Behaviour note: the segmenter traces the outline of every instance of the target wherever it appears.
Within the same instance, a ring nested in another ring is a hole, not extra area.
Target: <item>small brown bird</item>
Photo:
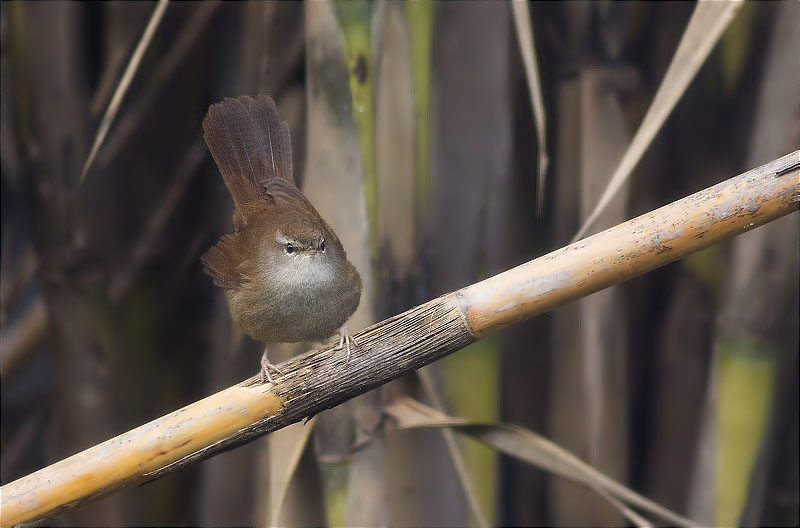
[[[348,360],[352,340],[343,325],[359,304],[362,284],[359,274],[349,261],[338,237],[296,186],[293,179],[290,135],[287,124],[281,120],[273,99],[268,96],[230,98],[211,106],[203,122],[204,138],[234,200],[233,220],[235,232],[224,236],[201,257],[205,269],[217,285],[225,288],[232,319],[243,332],[262,343],[312,341],[324,340],[340,329],[339,349],[346,347]],[[273,382],[269,369],[283,373],[269,362],[266,347],[261,362],[261,377]]]

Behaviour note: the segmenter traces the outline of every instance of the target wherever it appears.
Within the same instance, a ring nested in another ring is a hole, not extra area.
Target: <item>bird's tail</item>
[[[266,192],[264,186],[272,178],[281,178],[293,183],[291,145],[288,125],[280,119],[274,100],[265,94],[254,97],[242,96],[236,99],[228,98],[211,106],[203,123],[205,140],[231,194],[238,211],[248,203],[264,198]]]

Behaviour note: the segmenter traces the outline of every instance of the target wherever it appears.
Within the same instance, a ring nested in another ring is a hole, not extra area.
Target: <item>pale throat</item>
[[[294,252],[290,254],[283,251],[280,256],[284,262],[280,266],[264,269],[268,266],[262,266],[261,275],[273,283],[284,284],[288,287],[299,288],[317,289],[321,287],[330,285],[336,278],[332,263],[324,251],[313,249],[301,249],[296,245]],[[281,247],[285,247],[287,243],[298,243],[279,231],[276,235],[275,239]]]

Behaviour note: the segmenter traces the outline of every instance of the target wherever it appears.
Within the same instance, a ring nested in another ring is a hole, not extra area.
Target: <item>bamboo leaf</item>
[[[451,430],[447,429],[442,429],[442,434],[446,443],[449,455],[458,476],[461,487],[470,508],[471,513],[479,526],[488,526],[487,520],[479,501],[475,490],[475,486],[471,477],[468,472],[462,455]],[[426,396],[433,402],[435,408],[441,411],[443,408],[443,403],[436,390],[432,379],[427,370],[421,369],[416,372]]]
[[[107,167],[116,157],[140,127],[147,112],[180,65],[184,64],[187,56],[195,47],[197,41],[205,32],[211,17],[220,6],[221,2],[213,1],[201,3],[181,30],[179,35],[154,68],[146,83],[127,107],[125,112],[120,118],[113,130],[109,129],[103,144],[103,150],[97,152],[95,162],[101,169]]]
[[[270,478],[270,494],[269,525],[274,526],[278,525],[289,487],[291,483],[316,422],[316,417],[303,424],[297,423],[269,436]]]
[[[538,163],[537,171],[536,208],[537,215],[541,215],[545,193],[546,173],[549,162],[546,145],[546,124],[542,92],[529,9],[531,4],[523,0],[512,0],[511,5],[520,51],[523,61],[537,135]]]
[[[600,488],[616,498],[660,517],[676,525],[688,527],[697,524],[655,503],[600,472],[550,441],[532,432],[510,424],[482,422],[451,417],[424,405],[407,397],[399,397],[385,407],[386,412],[397,421],[400,428],[447,427],[468,434],[508,455],[556,474],[594,488]]]
[[[600,487],[591,488],[609,502],[626,518],[639,528],[653,527],[655,524],[642,516],[602,488]]]
[[[460,353],[441,360],[443,391],[450,411],[461,416],[488,422],[497,421],[500,404],[501,393],[500,384],[500,360],[502,349],[502,342],[495,335],[471,345]],[[495,504],[495,489],[498,478],[498,462],[496,452],[467,437],[461,444],[465,466],[470,481],[475,483],[474,491],[485,519],[494,520]],[[480,524],[481,516],[474,519]],[[440,407],[438,411],[443,411],[445,407]]]
[[[169,0],[159,0],[137,46],[131,58],[108,106],[96,134],[95,139],[80,176],[80,184],[84,180],[99,150],[118,111],[123,98],[137,70],[145,51],[162,19]]]
[[[342,512],[339,519],[344,519],[344,526],[385,526],[389,524],[389,497],[385,480],[387,476],[385,439],[382,430],[380,434],[373,435],[369,442],[356,453],[354,461],[349,465],[350,472],[347,490],[346,507],[346,512]],[[330,524],[335,525],[335,519],[329,518]]]
[[[698,3],[664,78],[641,124],[594,209],[573,238],[573,242],[583,237],[605,209],[629,176],[700,68],[725,29],[742,6],[741,0],[734,0],[727,2],[717,2],[706,0]]]
[[[0,375],[6,380],[17,371],[27,358],[36,345],[48,331],[49,318],[46,306],[41,298],[37,298],[11,328],[4,324],[2,337],[0,341]]]

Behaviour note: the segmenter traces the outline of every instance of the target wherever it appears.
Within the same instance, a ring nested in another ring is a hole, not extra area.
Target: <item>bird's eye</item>
[[[286,249],[287,254],[292,254],[294,251],[294,247],[292,243],[286,243]]]
[[[320,244],[320,250],[324,252],[325,250],[325,243],[324,239],[323,239]]]

